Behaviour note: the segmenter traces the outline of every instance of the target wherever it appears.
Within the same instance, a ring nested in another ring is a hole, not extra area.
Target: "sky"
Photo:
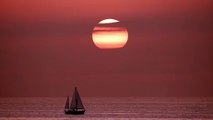
[[[76,85],[82,97],[87,97],[187,97],[213,97],[213,6],[213,0],[107,0],[105,1],[101,0],[0,0],[0,97],[63,97],[71,94]],[[92,35],[93,29],[101,20],[111,18],[119,20],[128,31],[128,41],[124,48],[118,49],[100,49],[95,46],[92,40]]]

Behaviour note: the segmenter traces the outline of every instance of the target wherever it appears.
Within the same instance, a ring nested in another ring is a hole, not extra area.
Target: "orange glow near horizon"
[[[126,28],[117,26],[110,26],[110,24],[116,24],[120,21],[112,19],[111,19],[106,19],[99,22],[99,26],[94,27],[92,36],[93,40],[93,41],[96,46],[97,47],[101,49],[108,49],[119,48],[123,48],[127,42],[128,38],[128,33]],[[105,24],[104,26],[100,26],[100,24]],[[107,27],[106,25],[107,23]]]

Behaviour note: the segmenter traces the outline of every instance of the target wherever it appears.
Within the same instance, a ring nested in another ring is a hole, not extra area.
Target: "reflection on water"
[[[81,119],[100,118],[104,119],[107,118],[116,119],[131,118],[144,118],[149,119],[153,118],[160,119],[175,119],[179,118],[190,119],[202,119],[204,118],[213,119],[213,98],[124,98],[82,98],[86,109],[86,114],[78,116],[74,115],[65,115],[63,109],[64,111],[64,106],[66,97],[62,98],[0,98],[0,119],[5,119],[9,118],[16,119],[66,119],[70,118]]]

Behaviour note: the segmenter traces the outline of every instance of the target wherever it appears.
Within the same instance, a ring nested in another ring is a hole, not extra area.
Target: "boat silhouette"
[[[76,115],[80,114],[84,114],[85,110],[85,109],[81,100],[79,93],[77,89],[77,87],[75,87],[73,94],[73,96],[70,104],[69,97],[69,95],[67,98],[64,111],[66,115],[67,114],[72,114]]]

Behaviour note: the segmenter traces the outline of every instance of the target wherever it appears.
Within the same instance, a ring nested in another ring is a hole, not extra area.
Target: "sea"
[[[66,97],[53,97],[49,98],[41,97],[30,97],[12,98],[6,97],[8,98],[0,98],[0,120],[213,120],[213,98],[209,97],[197,98],[189,98],[157,97],[83,97],[82,101],[86,110],[85,115],[64,115],[64,108],[66,100]]]

